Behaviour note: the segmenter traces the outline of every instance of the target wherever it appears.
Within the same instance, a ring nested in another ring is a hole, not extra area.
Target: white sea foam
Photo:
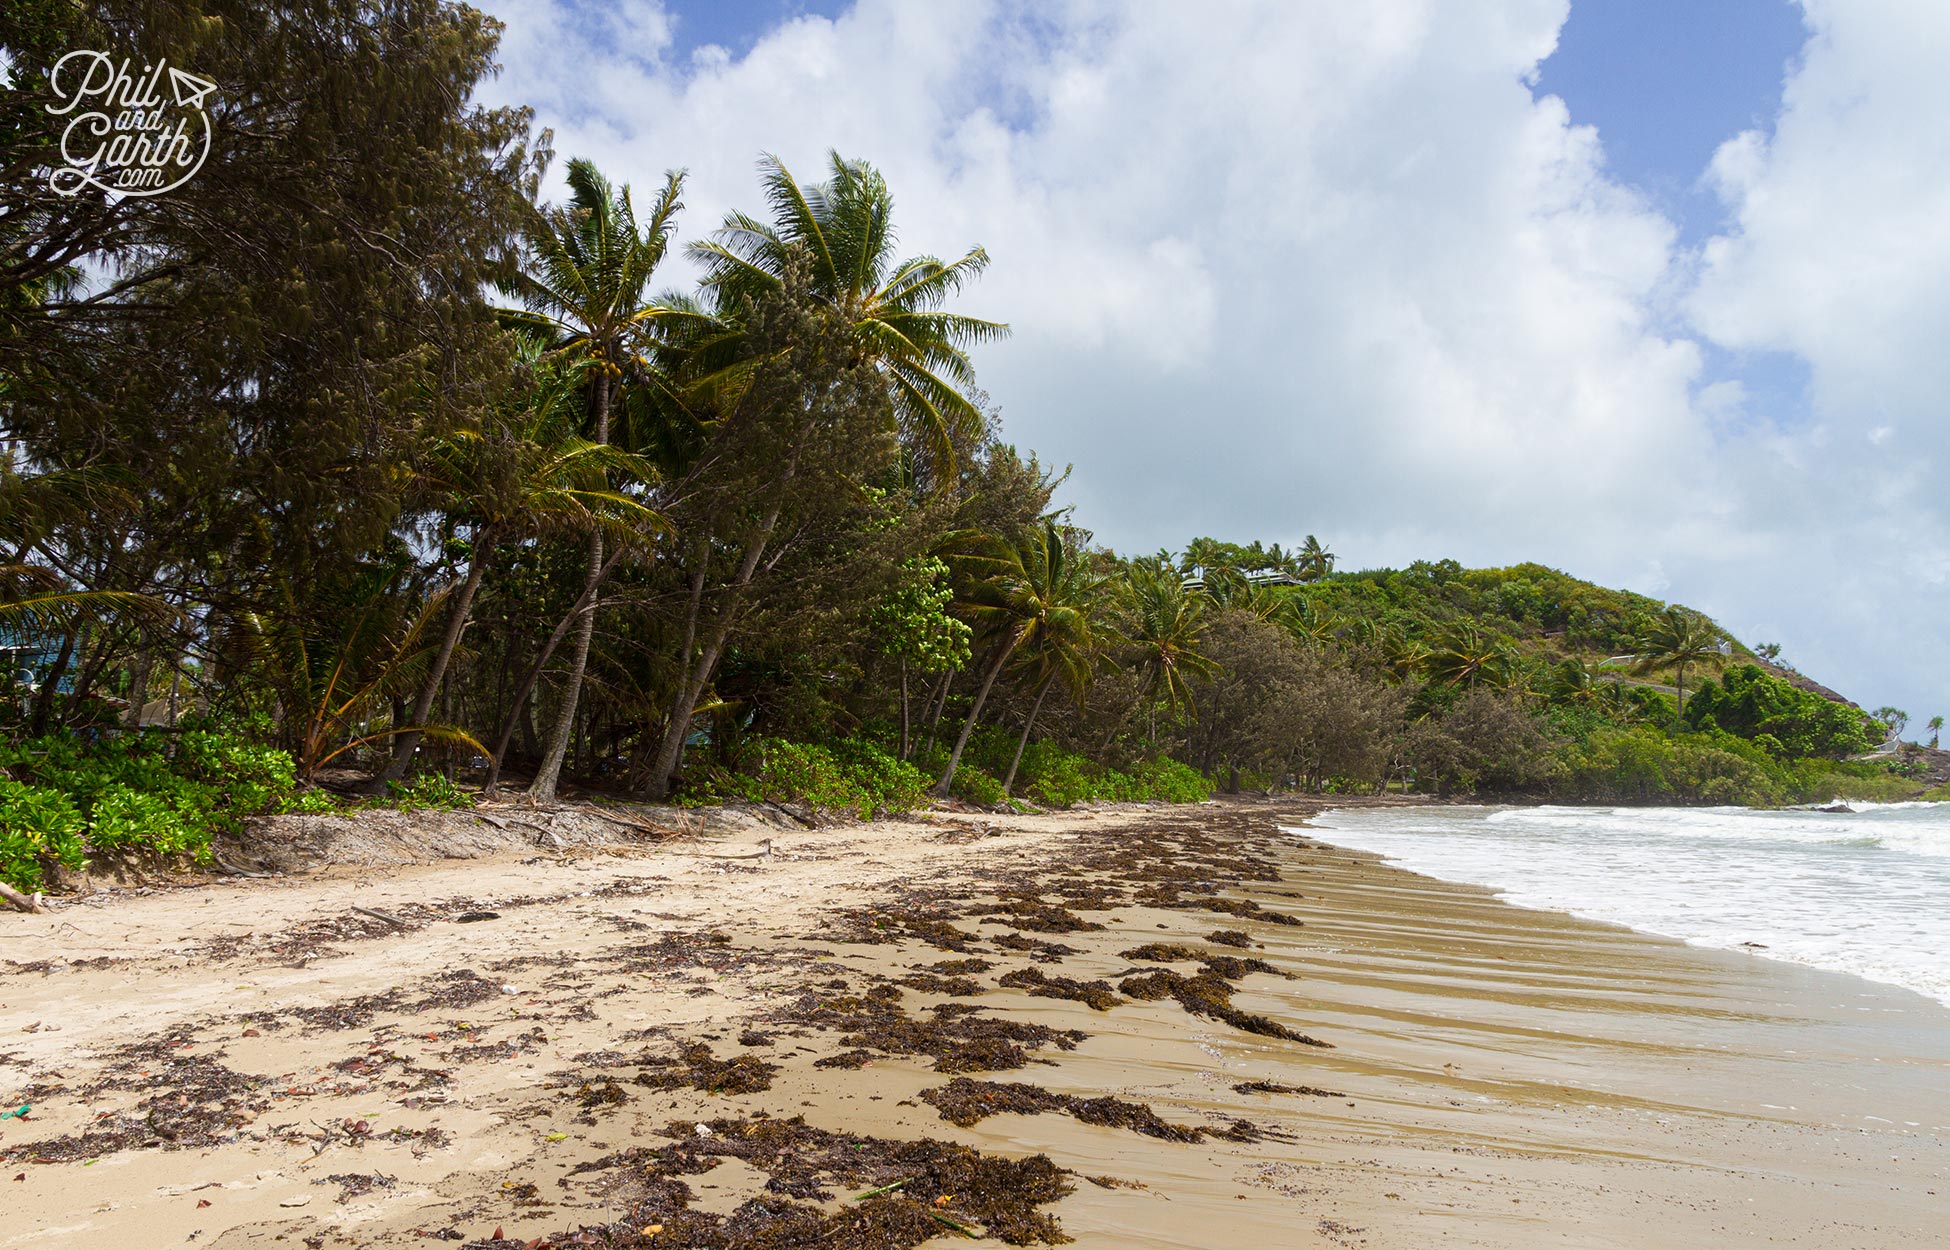
[[[1514,904],[1562,910],[1712,946],[1764,945],[1765,954],[1900,985],[1950,1003],[1950,803],[1856,804],[1846,813],[1709,808],[1442,807],[1330,811],[1307,833],[1338,845],[1375,852],[1426,875],[1490,886]]]

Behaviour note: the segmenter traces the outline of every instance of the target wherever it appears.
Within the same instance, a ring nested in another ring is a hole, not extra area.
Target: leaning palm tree
[[[639,226],[628,187],[615,188],[585,159],[569,163],[570,204],[534,211],[523,232],[524,264],[506,288],[522,307],[507,314],[510,322],[540,336],[557,356],[589,361],[588,410],[591,442],[600,445],[610,442],[610,414],[619,386],[644,386],[667,392],[674,391],[656,361],[654,331],[659,321],[678,316],[670,306],[649,296],[650,283],[674,230],[684,174],[670,172],[646,222]],[[529,791],[532,801],[552,801],[571,736],[594,630],[595,592],[605,574],[603,531],[592,527],[582,610],[575,628],[568,679],[543,760]]]
[[[453,657],[497,543],[510,537],[597,534],[624,546],[665,528],[664,518],[622,487],[653,482],[656,470],[637,455],[580,436],[572,412],[592,362],[585,360],[556,363],[537,359],[530,344],[523,349],[534,384],[481,427],[462,431],[435,444],[421,483],[440,504],[442,514],[472,527],[467,573],[454,592],[445,627],[421,685],[409,724],[424,724]],[[421,737],[411,729],[395,740],[393,757],[379,780],[386,783],[403,777]],[[515,698],[517,708],[526,701],[535,673]],[[505,740],[495,747],[496,762],[505,748]],[[539,660],[545,665],[552,647]]]
[[[1201,650],[1207,620],[1207,596],[1187,589],[1180,574],[1165,564],[1143,563],[1132,566],[1122,589],[1128,617],[1124,630],[1123,661],[1139,671],[1147,701],[1147,738],[1156,743],[1156,712],[1161,701],[1172,715],[1194,711],[1192,683],[1209,680],[1218,674],[1219,666]]]
[[[1094,675],[1105,660],[1105,640],[1099,618],[1107,581],[1093,572],[1084,560],[1065,555],[1046,581],[1045,600],[1066,605],[1068,610],[1048,612],[1047,623],[1018,651],[1037,693],[1002,782],[1003,795],[1009,795],[1033,730],[1050,690],[1060,684],[1080,709]]]
[[[788,268],[803,255],[813,296],[832,307],[850,329],[860,361],[883,375],[907,441],[924,449],[937,482],[947,480],[956,443],[980,434],[985,418],[971,396],[975,382],[967,349],[1008,335],[1008,326],[943,310],[948,300],[988,266],[987,252],[977,246],[950,263],[927,255],[896,261],[892,198],[884,178],[867,162],[844,159],[831,152],[828,182],[802,186],[777,158],[768,154],[758,163],[772,218],[769,224],[742,213],[730,213],[710,240],[691,245],[688,252],[705,267],[705,284],[721,316],[731,316],[782,287]]]
[[[1723,650],[1725,635],[1700,614],[1675,605],[1667,607],[1640,637],[1634,655],[1634,673],[1646,674],[1667,668],[1674,669],[1677,695],[1676,725],[1683,718],[1686,670],[1689,666],[1704,669],[1717,669],[1725,666],[1728,657]]]
[[[1018,542],[993,541],[969,563],[987,573],[970,588],[961,609],[978,631],[990,638],[990,657],[982,680],[934,794],[947,798],[962,755],[997,678],[1019,648],[1055,645],[1058,638],[1087,639],[1091,631],[1088,617],[1099,594],[1100,582],[1075,559],[1054,519],[1046,518],[1043,526]]]

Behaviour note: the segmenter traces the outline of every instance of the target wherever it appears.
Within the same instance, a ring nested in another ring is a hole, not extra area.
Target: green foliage
[[[1633,728],[1602,730],[1563,753],[1564,774],[1557,793],[1566,798],[1611,803],[1779,806],[1800,798],[1792,780],[1760,747],[1726,734],[1698,734],[1673,737],[1647,725]]]
[[[713,768],[684,791],[679,801],[694,806],[733,800],[805,803],[820,809],[849,811],[865,820],[877,814],[901,814],[922,806],[928,779],[911,763],[897,759],[872,743],[857,738],[829,747],[768,737],[755,743],[745,757],[754,763],[746,770]]]
[[[953,779],[951,793],[955,797],[982,807],[996,807],[1002,805],[1007,797],[999,780],[987,771],[975,765],[964,763],[958,767]]]
[[[320,796],[299,793],[289,754],[228,734],[199,730],[185,732],[165,741],[154,736],[125,735],[92,744],[61,734],[0,747],[0,878],[23,888],[38,888],[49,864],[78,871],[95,854],[185,856],[204,863],[216,832],[237,832],[248,817],[296,809],[316,811]]]
[[[0,775],[0,879],[25,891],[41,888],[44,867],[49,861],[70,869],[80,869],[86,862],[82,836],[86,822],[67,797],[55,789],[26,785]]]
[[[1729,670],[1720,681],[1706,680],[1688,701],[1684,719],[1694,729],[1710,726],[1765,744],[1776,757],[1842,759],[1872,750],[1878,741],[1867,729],[1868,720],[1855,710],[1799,688],[1752,665],[1742,665]]]
[[[953,594],[946,563],[934,557],[912,557],[901,566],[899,580],[885,593],[869,615],[880,649],[890,657],[908,663],[919,673],[959,672],[970,659],[971,628],[948,613]]]
[[[424,772],[405,781],[388,783],[388,805],[406,811],[429,809],[446,810],[462,810],[472,806],[475,798],[442,773]]]

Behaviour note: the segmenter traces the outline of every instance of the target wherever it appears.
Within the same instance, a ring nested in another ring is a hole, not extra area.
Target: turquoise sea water
[[[1329,811],[1307,833],[1329,843],[1380,854],[1408,869],[1443,879],[1483,884],[1514,904],[1565,911],[1709,946],[1763,950],[1758,953],[1900,985],[1950,1004],[1950,803],[1857,804],[1845,813],[1708,808],[1435,807]]]

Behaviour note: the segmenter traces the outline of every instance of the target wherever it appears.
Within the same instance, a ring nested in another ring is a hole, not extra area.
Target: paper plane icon
[[[170,66],[169,75],[176,102],[179,106],[201,108],[203,99],[216,90],[216,84]]]

